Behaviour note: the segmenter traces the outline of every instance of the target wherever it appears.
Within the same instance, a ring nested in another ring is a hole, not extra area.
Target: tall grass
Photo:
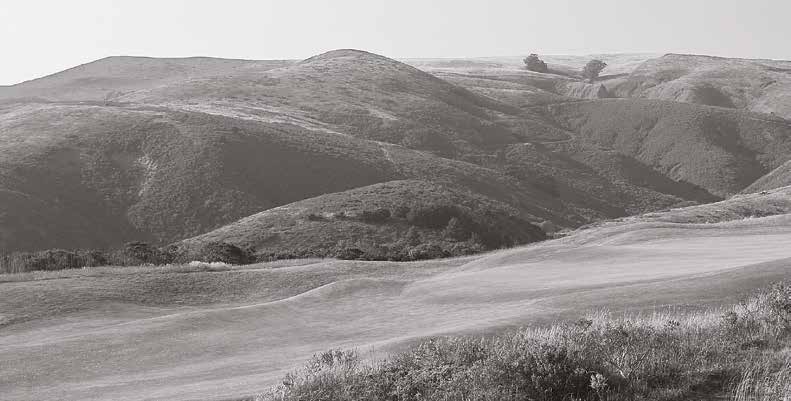
[[[787,401],[791,400],[791,357],[787,356],[783,358],[773,354],[768,354],[759,357],[752,361],[744,370],[734,393],[734,400],[739,401]]]
[[[492,337],[454,337],[430,339],[404,352],[375,363],[364,361],[353,351],[333,350],[314,356],[305,367],[286,376],[283,383],[256,398],[261,401],[378,400],[398,401],[503,400],[589,400],[593,401],[648,400],[682,400],[716,395],[731,396],[736,400],[787,400],[789,395],[789,358],[782,359],[782,354],[791,344],[791,286],[779,284],[736,306],[685,315],[665,314],[614,317],[602,312],[573,323],[560,324],[546,328],[528,328]]]

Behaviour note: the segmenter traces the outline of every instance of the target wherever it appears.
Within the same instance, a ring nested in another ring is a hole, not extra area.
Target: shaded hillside
[[[725,197],[740,191],[768,172],[787,161],[791,150],[791,122],[761,114],[673,102],[632,99],[613,99],[548,106],[546,110],[567,130],[578,133],[574,140],[555,145],[576,158],[585,158],[590,154],[611,152],[629,157],[673,180],[692,184],[718,196]],[[631,178],[640,180],[639,176]]]
[[[257,211],[326,192],[333,192],[390,179],[397,175],[378,146],[319,135],[290,126],[266,125],[208,115],[138,107],[120,107],[26,104],[4,107],[1,116],[0,186],[16,200],[1,205],[5,243],[0,244],[1,249],[29,249],[55,247],[98,247],[135,239],[160,241],[172,240],[199,233]],[[28,215],[24,223],[10,224]]]
[[[315,196],[396,179],[417,178],[448,183],[509,204],[537,221],[550,220],[562,226],[574,226],[590,221],[590,216],[573,215],[551,195],[490,169],[401,147],[300,128],[294,125],[269,123],[143,106],[112,106],[26,103],[3,106],[0,121],[0,187],[3,191],[0,213],[2,238],[0,249],[11,250],[113,246],[129,240],[145,240],[161,243],[193,236],[260,211]]]
[[[474,193],[424,181],[409,180],[388,182],[308,199],[255,214],[228,225],[182,242],[187,249],[199,249],[208,243],[220,241],[251,249],[257,254],[333,256],[347,248],[354,248],[369,252],[374,248],[382,248],[382,253],[392,255],[403,250],[428,244],[434,244],[456,254],[471,250],[492,249],[545,239],[544,231],[529,222],[533,218],[506,204]],[[456,220],[456,227],[448,228],[451,218]]]
[[[593,216],[598,215],[615,217],[668,207],[684,202],[711,202],[719,198],[698,187],[673,180],[630,157],[614,152],[591,151],[574,153],[574,147],[570,153],[563,149],[551,150],[552,143],[546,145],[526,143],[508,147],[504,154],[506,174],[510,175],[550,193],[560,201],[566,202],[567,208],[583,215]]]
[[[791,88],[791,62],[787,61],[737,59],[692,55],[669,54],[659,58],[648,60],[636,69],[626,78],[608,83],[608,87],[620,97],[639,97],[668,100],[747,110],[764,113],[773,113],[785,118],[791,118],[791,97],[787,96]]]

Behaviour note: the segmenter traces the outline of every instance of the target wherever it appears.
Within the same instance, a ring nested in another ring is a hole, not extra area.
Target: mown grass
[[[492,337],[454,337],[430,339],[406,351],[376,362],[365,361],[354,351],[331,350],[313,357],[303,369],[287,374],[282,384],[255,398],[259,401],[322,400],[589,400],[670,400],[730,398],[737,400],[784,400],[791,396],[791,357],[787,354],[791,340],[791,285],[778,284],[735,306],[685,315],[663,314],[617,317],[602,313],[574,322],[543,328],[528,328]]]

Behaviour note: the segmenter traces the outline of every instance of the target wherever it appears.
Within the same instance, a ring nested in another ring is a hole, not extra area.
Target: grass
[[[453,239],[444,238],[443,231],[452,216],[443,214],[434,225],[415,217],[443,207],[459,209],[453,216],[469,220],[470,230],[480,236],[485,250],[544,240],[545,233],[531,223],[535,219],[508,204],[459,187],[420,180],[400,180],[377,184],[311,198],[282,207],[265,211],[182,242],[185,247],[190,248],[211,241],[223,241],[254,250],[259,256],[272,255],[308,255],[320,257],[337,256],[339,248],[352,247],[362,249],[381,247],[393,248],[392,254],[408,245],[414,246],[420,243],[437,243],[449,250],[460,243],[466,243],[468,237]],[[415,244],[402,244],[410,231],[416,236]],[[373,219],[369,216],[377,212],[387,212],[389,216]]]
[[[360,278],[410,278],[425,277],[461,263],[466,259],[450,259],[417,263],[393,263],[383,262],[374,270],[367,262],[347,261],[330,261],[318,259],[292,259],[245,266],[213,266],[202,264],[178,264],[162,266],[106,266],[75,269],[30,272],[0,275],[0,290],[4,294],[0,299],[0,327],[47,318],[56,318],[68,314],[97,313],[103,306],[117,303],[167,308],[180,307],[204,307],[208,305],[247,304],[265,303],[288,298],[336,281]]]
[[[303,368],[286,375],[282,384],[255,398],[260,401],[317,400],[602,400],[681,400],[695,397],[732,396],[734,400],[782,400],[791,396],[791,388],[787,380],[791,374],[791,359],[787,355],[791,340],[791,285],[777,284],[738,305],[683,315],[668,313],[645,316],[613,316],[601,313],[573,322],[542,328],[529,328],[491,337],[451,337],[430,339],[406,351],[375,362],[363,360],[356,351],[331,350],[314,356]]]

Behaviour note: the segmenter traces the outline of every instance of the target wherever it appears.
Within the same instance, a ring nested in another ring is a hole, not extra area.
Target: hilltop
[[[224,59],[205,57],[175,58],[162,58],[119,56],[114,56],[101,59],[54,74],[7,87],[0,87],[0,100],[76,101],[112,101],[127,93],[147,89],[174,82],[211,76],[231,76],[249,70],[263,71],[289,65],[292,61],[267,60],[261,61]]]

